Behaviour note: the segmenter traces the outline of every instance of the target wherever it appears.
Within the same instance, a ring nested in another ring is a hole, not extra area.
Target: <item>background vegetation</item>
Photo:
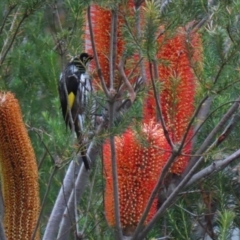
[[[1,0],[0,5],[0,91],[12,91],[19,101],[38,161],[41,198],[44,205],[40,223],[41,235],[43,236],[51,212],[69,164],[72,159],[76,160],[73,136],[66,129],[61,114],[57,87],[59,75],[71,55],[76,55],[84,51],[84,27],[87,7],[95,1],[72,1],[68,0],[56,1],[39,1],[35,0],[19,1],[13,1]],[[195,104],[197,109],[202,99],[207,98],[201,113],[198,118],[206,119],[195,137],[193,154],[197,151],[233,104],[239,101],[240,81],[240,54],[239,50],[240,42],[240,1],[211,0],[178,0],[174,1],[162,0],[156,0],[154,5],[157,21],[166,26],[166,31],[173,34],[179,26],[185,26],[194,19],[198,25],[198,30],[202,37],[203,53],[202,71],[196,72],[198,80],[197,96]],[[186,189],[180,189],[172,202],[166,208],[166,213],[157,220],[147,235],[147,239],[205,239],[210,236],[214,239],[231,239],[233,232],[239,231],[240,223],[240,211],[239,195],[240,169],[238,165],[239,147],[240,138],[239,111],[237,106],[233,114],[228,117],[207,144],[206,148],[199,154],[205,158],[200,165],[198,171],[207,167],[215,161],[228,159],[232,154],[236,154],[234,161],[229,162],[208,174],[204,175]],[[100,154],[91,171],[85,191],[77,208],[79,216],[78,227],[83,236],[76,236],[76,225],[72,222],[71,239],[115,239],[114,230],[108,226],[104,216],[103,198],[104,184]],[[142,98],[140,94],[135,105],[130,110],[130,118],[140,118],[137,114]],[[111,8],[118,2],[128,1],[104,0],[94,2]],[[130,52],[135,47],[131,37],[125,34]],[[145,28],[143,41],[151,37]],[[144,57],[151,56],[151,52],[143,49]],[[220,144],[216,144],[220,136],[224,136],[224,141]],[[224,135],[220,135],[224,129],[228,131]],[[214,148],[207,149],[214,142]],[[142,1],[135,1],[136,5]],[[196,119],[195,126],[199,123]]]

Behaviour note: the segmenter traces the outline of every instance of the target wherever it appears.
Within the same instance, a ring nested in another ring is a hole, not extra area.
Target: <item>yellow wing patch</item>
[[[75,99],[75,96],[73,92],[70,92],[68,95],[68,101],[70,109],[72,109],[73,104]]]

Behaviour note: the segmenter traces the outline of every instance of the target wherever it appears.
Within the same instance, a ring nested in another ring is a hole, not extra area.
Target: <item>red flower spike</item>
[[[109,60],[108,62],[109,54],[110,40],[111,18],[111,11],[109,10],[96,5],[92,5],[91,8],[91,18],[93,30],[94,35],[95,39],[96,50],[98,55],[98,58],[102,72],[104,78],[106,82],[109,82]],[[89,29],[87,24],[86,28],[85,45],[85,51],[93,55],[93,53]],[[90,65],[91,70],[96,69],[95,62],[96,61],[92,61]],[[96,78],[98,73],[94,73],[94,78]]]
[[[176,35],[172,38],[166,40],[166,36],[159,37],[159,46],[160,48],[157,56],[159,61],[158,70],[161,86],[160,97],[160,101],[163,117],[173,142],[176,143],[180,142],[185,132],[194,110],[194,99],[196,82],[196,78],[192,68],[192,63],[201,61],[201,42],[199,34],[195,33],[187,36],[187,32],[180,28]],[[153,90],[150,90],[144,104],[143,115],[145,124],[153,119],[156,120],[156,104],[153,92]],[[175,161],[170,171],[179,175],[183,171],[187,164],[190,156],[181,156]],[[183,155],[189,155],[191,152],[191,141],[183,148]],[[191,129],[187,137],[187,142],[191,139],[193,132]],[[192,49],[186,44],[187,40],[191,40]],[[150,80],[149,69],[148,71],[149,79]]]
[[[144,210],[151,193],[156,183],[161,171],[169,156],[168,145],[163,135],[163,132],[160,125],[151,122],[148,124],[144,124],[140,135],[135,132],[131,129],[129,129],[121,136],[117,136],[115,139],[116,154],[118,175],[120,210],[120,220],[123,229],[134,229],[137,225]],[[105,197],[105,212],[107,220],[110,226],[115,226],[113,194],[113,185],[111,161],[110,144],[108,142],[104,144],[103,152],[104,164],[104,175],[106,180]],[[147,217],[145,224],[150,220],[155,213],[157,201],[155,201]],[[140,139],[142,139],[142,144]]]
[[[102,72],[102,74],[105,80],[107,87],[109,87],[109,74],[110,69],[109,66],[110,44],[111,35],[110,37],[111,31],[111,10],[107,9],[101,7],[96,5],[91,5],[91,17],[96,48],[97,53],[99,62]],[[117,64],[119,64],[120,57],[122,56],[124,45],[123,35],[122,37],[121,29],[123,25],[123,20],[122,15],[119,14],[118,18],[117,41]],[[90,37],[89,27],[87,24],[85,32],[86,32],[85,39],[85,51],[93,55],[93,52]],[[96,64],[93,60],[90,64],[90,68],[92,71],[96,68]],[[129,7],[133,6],[133,1],[129,1]],[[96,71],[93,75],[94,78],[97,79],[97,74]],[[119,10],[125,11],[121,5]],[[117,79],[116,84],[118,88],[119,83]]]

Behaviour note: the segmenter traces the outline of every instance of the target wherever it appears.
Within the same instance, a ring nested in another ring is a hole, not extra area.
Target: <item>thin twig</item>
[[[0,34],[2,34],[4,28],[9,16],[12,11],[17,5],[18,4],[15,4],[11,6],[10,7],[8,11],[4,17],[3,21],[2,19],[2,24],[0,30]]]
[[[202,127],[213,114],[221,108],[226,105],[227,105],[237,102],[235,101],[228,101],[230,102],[226,102],[213,110],[212,110],[210,114],[197,125],[198,127],[199,128],[194,128],[194,133],[192,137],[186,141],[186,146],[189,142],[193,141],[192,139],[196,138],[196,137],[199,131]],[[195,156],[195,154],[192,154],[192,156]],[[208,98],[206,102],[207,102],[209,98]],[[199,113],[198,116],[200,115]],[[199,154],[198,156],[200,156]],[[202,108],[201,109],[202,111]]]
[[[128,22],[125,14],[121,14],[121,16],[122,16],[126,27],[128,31],[131,36],[133,41],[138,48],[141,48],[141,46],[137,38],[132,31],[130,26]]]
[[[63,181],[62,186],[60,190],[56,200],[52,211],[50,216],[44,233],[43,240],[55,239],[57,231],[58,231],[60,222],[61,222],[62,216],[67,205],[68,200],[72,191],[72,186],[73,188],[75,178],[75,174],[74,171],[78,172],[80,168],[80,163],[78,163],[74,160],[72,160],[68,168]],[[67,214],[69,214],[68,211]]]
[[[19,22],[14,33],[10,42],[8,46],[8,48],[7,46],[4,54],[1,52],[0,57],[0,66],[2,65],[6,57],[12,46],[14,41],[21,26],[23,22],[30,14],[37,9],[37,6],[35,6],[34,9],[29,10],[28,8],[23,14],[22,18]],[[18,15],[18,13],[15,13],[15,15]],[[12,27],[15,25],[13,25],[10,27],[13,29]],[[13,31],[10,28],[10,31],[9,32]],[[3,47],[4,50],[6,48],[4,47]],[[42,3],[45,1],[40,2]],[[8,40],[7,43],[8,45]],[[4,45],[5,46],[5,42]]]
[[[143,57],[139,59],[131,71],[126,77],[125,81],[129,79],[131,79],[131,78],[133,75],[135,71],[140,64],[143,59]],[[125,83],[121,85],[118,92],[118,95],[122,96],[123,92],[124,91],[126,87]],[[123,68],[123,73],[125,73],[124,70],[123,63],[121,67],[121,63],[119,63],[121,69],[122,66]],[[136,89],[136,83],[134,89],[135,93],[139,88],[137,87]],[[121,72],[119,72],[120,74],[121,76]]]
[[[143,224],[146,218],[154,200],[163,182],[169,171],[169,169],[172,164],[176,158],[180,154],[182,149],[184,145],[185,139],[186,141],[186,136],[194,120],[200,109],[202,104],[203,104],[204,100],[203,99],[194,113],[188,125],[185,135],[182,140],[178,149],[173,148],[173,150],[172,154],[169,158],[167,162],[163,168],[160,174],[160,176],[157,183],[154,188],[151,194],[143,214],[140,221],[139,222],[133,237],[133,240],[141,239],[142,238],[138,238],[138,235],[142,229]]]
[[[159,95],[157,91],[157,89],[155,83],[155,79],[159,79],[157,67],[157,64],[155,60],[154,63],[154,76],[153,78],[152,68],[152,64],[153,63],[149,62],[149,66],[151,79],[152,84],[154,93],[154,95],[156,103],[157,116],[157,121],[160,121],[164,132],[164,135],[167,141],[171,148],[172,150],[174,147],[174,145],[171,139],[168,131],[164,120],[163,117],[160,101]]]
[[[58,167],[59,166],[55,165],[53,170],[50,176],[47,187],[45,194],[43,198],[42,203],[40,210],[39,216],[34,230],[33,234],[31,238],[31,240],[34,240],[40,223],[41,217],[42,219],[43,210],[45,206],[48,194],[50,190],[52,184],[53,178],[55,174],[58,169]]]
[[[63,30],[60,18],[57,6],[57,2],[55,2],[53,6],[53,9],[56,16],[59,27],[61,32],[63,31]]]
[[[193,183],[192,179],[193,179],[193,175],[195,171],[198,167],[200,163],[200,160],[196,162],[196,164],[190,170],[183,179],[166,200],[161,206],[157,212],[156,214],[145,228],[138,237],[140,237],[137,239],[143,239],[152,228],[153,226],[159,218],[167,209],[172,203],[181,190],[191,185],[188,183]],[[236,159],[240,156],[240,150],[238,150],[230,156],[224,160],[215,162],[208,167],[207,167],[205,171],[202,171],[198,173],[194,176],[197,176],[194,182],[198,180],[204,178],[202,177],[213,173],[214,172],[212,171],[217,172],[221,170],[225,167],[231,162]],[[201,157],[201,161],[205,158]]]
[[[191,177],[191,178],[187,183],[185,186],[185,188],[187,188],[191,186],[193,184],[197,182],[202,179],[206,179],[208,176],[216,173],[222,170],[232,162],[240,157],[240,150],[238,150],[231,155],[223,160],[219,160],[215,161],[209,166],[203,169]]]
[[[111,133],[110,138],[111,155],[112,171],[113,182],[114,200],[114,208],[116,227],[116,239],[121,240],[122,240],[123,237],[122,232],[120,220],[120,215],[119,200],[118,175],[117,170],[116,151],[115,146],[114,135],[112,134]],[[109,127],[110,133],[113,129],[114,125],[114,115],[113,117],[114,109],[114,102],[110,102],[109,105]]]
[[[195,154],[196,156],[195,156],[190,159],[189,163],[184,172],[182,176],[184,177],[187,173],[198,160],[199,158],[197,156],[201,156],[204,153],[211,143],[212,140],[219,130],[228,122],[231,117],[236,111],[239,107],[240,100],[240,96],[222,118],[217,125],[208,135],[202,144],[198,149]]]
[[[94,185],[97,174],[97,168],[95,168],[95,169],[92,181],[90,187],[89,195],[88,199],[87,203],[88,202],[85,215],[85,221],[83,225],[82,232],[84,232],[86,228],[88,220],[88,215],[90,214],[87,214],[91,211],[89,211],[92,204],[92,201],[91,201],[93,193]]]
[[[76,186],[74,185],[73,189],[74,201],[74,207],[73,211],[75,219],[75,225],[74,223],[75,229],[75,233],[78,234],[79,232],[78,216],[77,207],[78,203],[76,190]],[[71,212],[69,211],[71,211],[67,206],[68,215],[72,216],[71,215]],[[71,218],[69,218],[70,220],[71,222]]]
[[[142,35],[141,22],[141,15],[140,8],[141,4],[145,1],[141,2],[136,1],[135,3],[136,13],[136,20],[135,24],[137,40],[136,41],[138,44],[140,46],[139,41],[140,43]],[[146,83],[147,79],[146,78],[145,63],[144,59],[142,60],[140,64],[141,74],[143,81],[143,83]],[[140,59],[142,58],[142,54],[141,47],[140,48],[139,46],[138,54]]]
[[[11,39],[10,37],[12,33],[13,32],[15,27],[17,24],[18,17],[20,13],[20,9],[21,9],[19,6],[18,8],[14,14],[14,16],[11,22],[11,26],[8,32],[7,38],[4,41],[0,55],[0,67],[4,61],[9,44],[10,45],[9,43]],[[19,29],[17,28],[16,28],[17,30]],[[14,32],[17,33],[17,31]],[[18,26],[20,27],[19,24]],[[4,52],[5,50],[5,54]]]
[[[40,161],[38,161],[38,171],[39,171],[42,165],[44,160],[46,157],[48,153],[46,149],[43,154],[43,156],[42,156]]]
[[[212,103],[213,97],[208,97],[205,101],[205,102],[202,106],[199,112],[199,113],[196,118],[196,122],[194,127],[193,134],[191,141],[192,141],[192,145],[194,146],[197,139],[197,135],[199,131],[208,118],[208,116],[212,114],[212,111],[207,117],[207,113],[208,115]]]
[[[31,130],[35,132],[41,141],[41,142],[43,145],[46,151],[49,155],[51,159],[53,164],[55,164],[55,160],[53,156],[45,143],[42,139],[40,134],[39,133],[36,128],[31,128]]]
[[[114,89],[114,79],[115,73],[114,75],[116,62],[117,48],[117,34],[118,16],[118,7],[115,7],[111,12],[111,28],[110,51],[110,59],[109,63],[110,75],[110,89]]]
[[[143,57],[139,58],[139,59],[131,71],[128,75],[127,78],[130,79],[131,79],[132,76],[137,68],[141,63],[143,59]]]
[[[87,10],[87,15],[88,19],[89,29],[91,41],[93,51],[94,55],[94,58],[96,63],[98,75],[100,79],[101,83],[102,86],[105,94],[108,98],[110,98],[110,94],[107,88],[104,78],[102,74],[102,71],[99,62],[96,48],[95,43],[93,30],[91,18],[91,6],[89,6]]]
[[[58,239],[66,239],[72,226],[70,221],[68,212],[72,212],[74,201],[74,197],[73,192],[70,192],[70,197],[68,198],[68,202],[64,212],[64,208],[60,217],[62,221],[60,225],[59,231],[58,234]],[[91,165],[94,166],[97,157],[102,144],[103,139],[102,138],[100,142],[97,138],[97,137],[101,136],[102,131],[105,129],[108,121],[107,119],[103,119],[105,120],[100,124],[95,132],[94,136],[96,136],[91,142],[88,147],[87,154],[87,155],[91,161]],[[90,172],[85,169],[84,165],[81,165],[80,171],[78,171],[76,180],[75,182],[77,203],[81,198],[82,196],[86,186],[88,182]],[[53,213],[53,216],[57,214],[58,214],[58,208],[55,208],[55,213]],[[48,229],[49,233],[47,233],[51,235],[51,228],[49,227]],[[51,239],[46,237],[45,237],[46,240]],[[61,208],[61,205],[57,206]],[[58,219],[54,220],[58,222]],[[55,224],[54,227],[56,227]],[[61,217],[64,216],[63,218]]]
[[[173,152],[172,154],[167,161],[167,162],[161,172],[158,181],[155,186],[150,196],[143,213],[142,216],[134,233],[132,240],[137,240],[142,238],[138,238],[138,234],[140,233],[143,228],[143,223],[144,223],[146,219],[157,194],[159,191],[161,185],[166,176],[169,171],[169,168],[172,164],[178,155],[180,153],[176,152]]]
[[[125,85],[127,88],[129,93],[129,97],[131,101],[132,104],[134,102],[136,98],[136,94],[134,90],[134,89],[131,84],[127,78],[125,73],[124,70],[124,58],[122,57],[119,64],[118,69],[121,76],[123,80]]]

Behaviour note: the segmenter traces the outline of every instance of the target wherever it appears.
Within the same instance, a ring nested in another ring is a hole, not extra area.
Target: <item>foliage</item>
[[[0,4],[0,78],[0,91],[12,91],[20,103],[26,125],[36,154],[39,167],[40,195],[43,203],[45,192],[50,189],[45,201],[40,226],[43,234],[58,193],[71,160],[77,161],[75,138],[65,126],[61,114],[57,87],[59,75],[70,57],[84,51],[84,31],[87,8],[93,1],[73,1],[67,0],[49,1],[12,1],[2,0]],[[194,126],[201,122],[201,128],[194,139],[193,156],[239,96],[240,86],[240,55],[239,51],[240,39],[240,5],[239,1],[221,1],[179,0],[173,1],[159,0],[146,2],[143,10],[135,9],[134,14],[124,16],[124,23],[121,29],[126,48],[123,52],[124,57],[131,60],[136,52],[145,60],[138,65],[143,64],[149,60],[154,62],[159,46],[156,41],[156,36],[166,34],[170,40],[179,27],[185,27],[190,31],[195,25],[202,38],[204,62],[193,66],[193,70],[197,78],[197,90],[195,101],[195,110],[203,99],[207,98],[211,100],[208,105],[209,109],[203,118],[200,114],[194,121]],[[156,238],[166,236],[176,239],[195,239],[213,234],[216,239],[230,239],[233,227],[240,228],[240,216],[238,159],[219,173],[207,175],[186,189],[182,189],[167,208],[151,229],[148,237]],[[72,240],[77,227],[83,232],[85,239],[114,239],[114,230],[109,227],[105,219],[103,201],[104,182],[103,177],[103,168],[100,155],[90,173],[90,180],[78,205],[78,226],[72,225]],[[200,153],[204,158],[200,165],[199,171],[209,166],[213,161],[219,162],[239,150],[239,138],[240,127],[237,120],[222,143]],[[142,115],[141,111],[144,99],[148,89],[138,92],[135,103],[123,114],[114,120],[114,127],[110,132],[104,129],[94,141],[99,143],[110,135],[120,135],[131,124],[136,122],[136,130],[140,125]],[[98,103],[98,115],[105,114],[104,109],[109,101],[101,89],[94,96]],[[98,4],[107,9],[115,9],[119,2],[127,5],[126,1],[102,0],[93,2]],[[145,17],[140,35],[136,31],[136,20],[142,13]],[[207,147],[217,141],[224,129],[223,126],[211,140]],[[171,194],[171,184],[167,185],[164,191]],[[225,126],[234,120],[231,115],[226,122]],[[158,32],[160,25],[164,26],[164,32]],[[96,85],[100,85],[99,78],[95,78]],[[125,94],[123,99],[127,99],[129,95]],[[239,118],[237,110],[234,116]],[[54,179],[50,184],[52,173]]]

